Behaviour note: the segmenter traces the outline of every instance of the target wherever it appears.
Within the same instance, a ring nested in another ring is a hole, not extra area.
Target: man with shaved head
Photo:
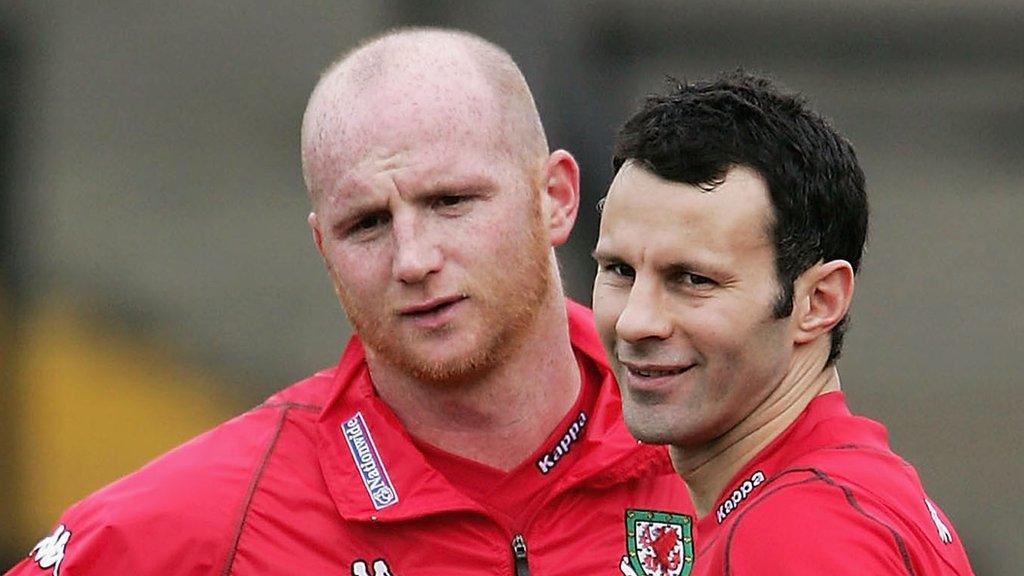
[[[313,240],[354,331],[339,364],[278,392],[259,407],[194,440],[72,507],[11,574],[309,574],[393,576],[457,574],[570,575],[617,573],[625,557],[649,574],[685,574],[692,556],[691,507],[664,449],[636,443],[623,424],[618,394],[588,310],[564,298],[553,249],[567,240],[579,202],[578,166],[565,150],[550,151],[530,90],[508,53],[477,36],[449,30],[409,29],[390,32],[362,44],[327,69],[310,97],[301,130],[303,173],[312,208],[308,218]]]

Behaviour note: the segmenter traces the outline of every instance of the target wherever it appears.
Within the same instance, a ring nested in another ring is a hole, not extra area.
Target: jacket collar
[[[347,346],[336,371],[329,400],[319,416],[317,438],[320,465],[329,491],[341,516],[348,520],[377,521],[395,521],[455,510],[486,512],[482,506],[458,490],[441,474],[429,465],[391,409],[377,396],[365,360],[365,351],[358,337],[354,335]],[[588,309],[568,300],[569,327],[572,344],[585,367],[581,385],[598,387],[597,398],[590,410],[582,437],[573,449],[581,453],[568,473],[560,475],[552,492],[559,492],[580,483],[597,486],[613,485],[639,476],[672,471],[664,448],[637,444],[622,422],[618,389],[609,370]]]
[[[881,424],[859,416],[852,415],[845,401],[844,393],[839,390],[816,396],[792,423],[739,470],[722,491],[711,510],[698,521],[698,531],[705,542],[711,542],[717,535],[726,518],[731,517],[745,502],[746,494],[755,495],[755,489],[788,470],[799,469],[803,465],[799,462],[806,455],[822,449],[859,447],[879,451],[889,452],[886,429]]]

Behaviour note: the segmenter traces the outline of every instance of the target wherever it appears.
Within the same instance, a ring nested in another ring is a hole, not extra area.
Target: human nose
[[[394,230],[396,245],[396,251],[393,263],[393,276],[402,283],[409,284],[421,282],[434,272],[440,270],[443,262],[442,252],[431,234],[425,232],[414,218],[402,219],[396,218],[394,222]]]
[[[645,282],[638,277],[634,282],[627,299],[625,306],[618,318],[615,326],[617,338],[629,342],[637,342],[647,339],[666,339],[672,334],[672,324],[663,310],[661,299],[661,290],[652,282]]]

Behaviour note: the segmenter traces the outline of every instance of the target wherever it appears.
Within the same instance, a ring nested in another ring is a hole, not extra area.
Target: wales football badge
[[[647,510],[627,509],[625,513],[625,519],[628,555],[624,557],[620,567],[623,573],[632,576],[688,576],[692,570],[693,556],[692,519],[686,515]]]

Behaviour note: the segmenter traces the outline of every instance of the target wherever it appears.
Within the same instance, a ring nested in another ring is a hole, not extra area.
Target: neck
[[[368,362],[377,392],[396,414],[410,434],[443,450],[504,471],[511,470],[533,453],[573,405],[579,393],[581,378],[569,338],[566,309],[557,276],[533,325],[521,338],[520,344],[501,363],[472,382],[448,386],[423,382],[368,356]]]
[[[746,417],[724,434],[705,444],[696,446],[670,446],[670,454],[675,468],[685,481],[698,516],[703,517],[712,509],[716,500],[735,474],[790,425],[816,396],[840,389],[839,375],[834,365],[822,367],[819,362],[795,363],[772,393]]]

